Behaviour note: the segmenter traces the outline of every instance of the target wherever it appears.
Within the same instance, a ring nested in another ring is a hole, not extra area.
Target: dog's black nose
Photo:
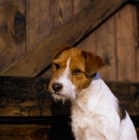
[[[61,90],[63,86],[62,84],[58,83],[53,83],[52,87],[55,92],[57,92]]]

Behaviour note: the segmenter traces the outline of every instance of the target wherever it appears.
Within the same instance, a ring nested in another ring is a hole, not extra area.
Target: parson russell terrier
[[[67,46],[60,48],[56,49],[53,54],[52,65],[52,77],[49,84],[49,90],[52,94],[53,98],[57,100],[62,100],[63,102],[66,100],[70,100],[72,104],[71,110],[72,126],[72,130],[74,134],[76,140],[137,140],[136,132],[132,122],[127,112],[123,109],[118,100],[111,91],[101,78],[98,71],[105,63],[103,59],[93,53],[77,49],[69,46]]]

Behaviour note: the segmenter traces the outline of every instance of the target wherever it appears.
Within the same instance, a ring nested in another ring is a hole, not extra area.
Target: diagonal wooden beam
[[[53,32],[42,41],[34,50],[27,54],[8,68],[0,73],[2,75],[23,76],[35,76],[39,73],[50,64],[52,50],[56,47],[59,46],[67,45],[68,44],[73,45],[79,41],[89,33],[97,27],[115,12],[125,4],[129,1],[127,0],[94,0],[90,6],[89,4],[89,6],[74,17],[72,18],[70,22],[66,23],[62,26]]]

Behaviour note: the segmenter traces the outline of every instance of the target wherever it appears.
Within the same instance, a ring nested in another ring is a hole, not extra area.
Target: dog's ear
[[[64,51],[72,48],[72,46],[66,46],[62,47],[58,47],[53,50],[52,59],[55,59]]]
[[[87,75],[90,76],[91,76],[97,72],[99,68],[100,69],[103,65],[104,67],[105,63],[104,60],[100,57],[96,55],[93,53],[88,52],[84,51],[82,51],[82,53],[84,56],[86,60],[85,69]]]

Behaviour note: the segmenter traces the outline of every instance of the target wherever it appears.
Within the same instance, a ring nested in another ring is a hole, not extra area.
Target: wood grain
[[[25,54],[25,39],[26,35],[25,26],[26,19],[25,14],[25,0],[11,0],[13,1],[5,0],[1,0],[0,3],[0,71],[2,71],[10,65],[16,61]]]
[[[1,108],[6,105],[7,107],[6,106],[5,110],[1,110],[0,113],[3,116],[43,116],[47,114],[47,116],[51,116],[51,108],[50,110],[51,102],[50,94],[46,94],[46,83],[48,83],[48,79],[47,81],[42,79],[41,81],[35,80],[36,79],[30,81],[28,78],[21,79],[23,78],[19,78],[17,82],[16,78],[10,78],[8,81],[8,77],[6,78],[5,79],[4,77],[0,79],[1,87],[1,99],[0,97],[1,105],[0,103]],[[5,80],[5,84],[2,84],[2,80],[4,82]],[[5,90],[8,89],[9,87],[9,90]]]
[[[117,45],[117,50],[118,68],[118,81],[129,81],[134,82],[136,78],[135,76],[136,72],[136,70],[135,65],[136,67],[135,60],[135,44],[136,46],[135,36],[134,21],[135,23],[133,16],[134,6],[130,5],[126,5],[125,8],[121,9],[116,15],[116,27]],[[128,33],[127,32],[127,31],[131,33],[130,34]],[[130,19],[132,20],[129,20]]]
[[[42,78],[21,77],[8,77],[0,76],[0,116],[20,116],[22,117],[27,116],[31,117],[32,116],[52,116],[65,115],[69,115],[70,113],[70,105],[68,102],[64,105],[63,106],[61,102],[55,103],[52,100],[50,93],[48,93],[47,89],[49,81],[48,79]],[[118,98],[121,102],[126,110],[131,114],[129,115],[135,116],[139,115],[139,109],[138,111],[139,103],[139,84],[129,83],[115,83],[109,82],[111,83],[107,83],[110,88],[113,92]]]
[[[62,0],[56,1],[58,0],[52,0],[50,6],[51,4],[51,13],[50,11],[51,15],[51,26],[52,30],[54,30],[61,26],[62,25],[66,22],[68,22],[71,18],[72,17],[81,11],[85,8],[90,4],[93,2],[90,0],[85,0],[87,1],[81,0],[72,0],[68,1],[66,0]],[[90,49],[89,48],[91,44],[90,45],[88,44],[93,42],[92,41],[91,37],[89,37],[89,39],[84,39],[86,40],[82,42],[84,43],[79,43],[83,45],[77,45],[81,47],[79,48],[84,48],[84,47],[89,51]],[[51,74],[51,68],[47,69],[43,71],[38,75],[40,76],[50,78]],[[91,36],[93,35],[89,35]],[[88,41],[90,40],[90,42]]]
[[[25,51],[29,52],[35,48],[37,44],[39,44],[44,38],[45,37],[49,34],[50,34],[51,30],[51,24],[50,7],[50,1],[48,0],[41,0],[41,2],[37,0],[26,0],[26,32],[26,42],[27,50]]]
[[[95,31],[92,33],[79,43],[76,47],[77,47],[84,50],[92,52],[96,52],[96,31]]]
[[[59,27],[63,25],[65,23],[69,21],[73,16],[73,9],[72,0],[57,0],[59,1],[55,0],[51,0],[49,6],[50,6],[49,8],[50,12],[49,10],[50,14],[50,28],[51,32],[55,30]],[[39,76],[41,76],[45,77],[50,78],[51,74],[51,69],[46,68],[48,69],[42,70],[44,71],[40,73]]]
[[[50,131],[50,126],[46,126],[40,125],[41,126],[33,125],[3,125],[5,126],[1,125],[0,126],[0,130],[1,128],[0,135],[0,139],[3,140],[20,140],[18,139],[23,140],[40,140],[38,139],[43,140],[49,140],[48,135],[49,129]]]
[[[59,127],[57,124],[53,125],[21,125],[0,125],[0,130],[1,128],[0,135],[0,139],[3,140],[35,140],[58,140],[56,139],[65,140],[74,140],[72,134],[71,135],[71,130],[70,125],[66,124],[68,123],[66,121],[65,124],[59,124]]]
[[[92,0],[73,0],[73,15],[75,15],[88,6],[92,3]]]
[[[104,23],[96,30],[96,53],[100,56],[105,60],[105,65],[100,71],[101,74],[104,80],[109,81],[117,81],[117,63],[116,59],[117,61],[116,54],[116,36],[115,31],[116,33],[115,24],[115,16],[113,16],[110,18]]]
[[[50,10],[51,18],[51,31],[55,30],[56,29],[62,25],[70,20],[73,16],[73,11],[72,13],[73,9],[72,0],[67,0],[69,1],[65,0],[57,0],[59,1],[55,0],[51,0],[50,5],[51,9],[50,7],[51,12]]]
[[[85,9],[74,17],[71,21],[65,24],[50,35],[45,38],[35,49],[26,55],[21,59],[8,68],[3,71],[0,72],[1,75],[7,75],[26,76],[33,76],[37,75],[40,71],[46,68],[50,63],[52,51],[55,47],[60,46],[67,45],[65,44],[70,44],[72,45],[76,43],[84,37],[92,30],[94,29],[101,23],[105,20],[113,13],[127,2],[128,1],[122,0],[116,0],[110,1],[112,0],[107,0],[107,4],[104,0],[96,0],[91,3],[88,8]]]
[[[139,82],[139,40],[138,42],[139,34],[139,5],[137,5],[134,10],[133,17],[134,15],[133,19],[134,17],[133,21],[134,19],[134,25],[135,35],[134,36],[136,41],[135,50],[135,55],[136,59],[135,57],[136,61],[135,59],[136,63],[136,82]]]

